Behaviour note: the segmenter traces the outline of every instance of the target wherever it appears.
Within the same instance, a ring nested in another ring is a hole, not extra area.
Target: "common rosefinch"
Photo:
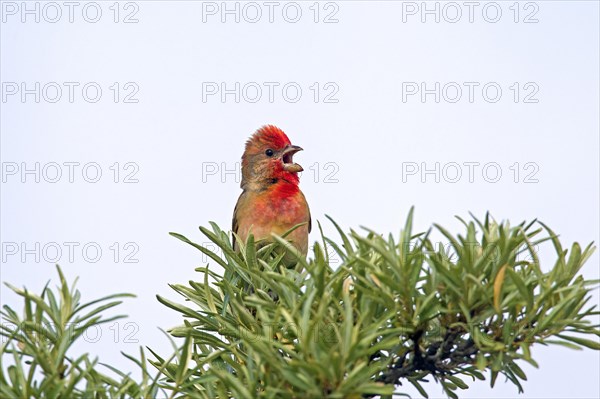
[[[290,140],[282,130],[272,125],[266,125],[257,130],[246,143],[245,150],[242,156],[242,174],[241,187],[243,191],[238,200],[234,210],[232,231],[244,242],[251,232],[256,241],[272,242],[271,233],[282,235],[297,224],[306,223],[289,234],[286,238],[298,251],[302,256],[306,257],[308,246],[308,234],[311,229],[311,219],[308,205],[305,197],[298,187],[299,177],[297,173],[304,169],[293,161],[293,155],[303,148],[291,144]],[[287,252],[283,261],[289,268],[297,263],[297,255]],[[234,235],[233,240],[234,249],[239,249]]]

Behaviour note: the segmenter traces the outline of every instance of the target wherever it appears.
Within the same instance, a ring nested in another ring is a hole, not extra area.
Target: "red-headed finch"
[[[291,144],[290,140],[282,130],[272,125],[266,125],[257,130],[246,143],[241,165],[242,174],[241,187],[243,191],[236,204],[233,216],[233,232],[244,242],[251,232],[256,241],[272,242],[271,232],[281,236],[297,224],[305,223],[290,233],[286,238],[298,251],[305,258],[308,248],[308,234],[311,229],[311,220],[308,204],[298,185],[299,181],[298,173],[304,169],[293,161],[293,155],[303,148]],[[284,256],[284,262],[289,268],[297,263],[297,255],[289,253]],[[233,245],[237,251],[238,247],[234,234]]]

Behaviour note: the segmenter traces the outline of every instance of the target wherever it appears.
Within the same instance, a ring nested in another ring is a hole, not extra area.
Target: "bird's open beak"
[[[303,171],[303,169],[300,165],[293,162],[293,155],[298,152],[303,150],[300,146],[290,145],[283,150],[282,154],[281,159],[283,163],[283,169],[289,172],[293,172],[295,173]]]

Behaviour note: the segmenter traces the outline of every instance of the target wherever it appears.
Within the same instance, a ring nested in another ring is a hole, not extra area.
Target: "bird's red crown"
[[[269,146],[276,150],[282,149],[291,143],[291,142],[285,133],[278,127],[271,125],[265,125],[257,130],[248,140],[246,143],[246,151],[254,147],[258,147]]]

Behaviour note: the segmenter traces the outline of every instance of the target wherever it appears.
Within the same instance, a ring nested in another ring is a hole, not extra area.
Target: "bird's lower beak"
[[[289,172],[293,172],[295,173],[303,171],[303,169],[300,165],[293,162],[293,155],[298,152],[303,150],[301,147],[293,145],[288,145],[284,150],[281,157],[283,164],[283,169]]]

